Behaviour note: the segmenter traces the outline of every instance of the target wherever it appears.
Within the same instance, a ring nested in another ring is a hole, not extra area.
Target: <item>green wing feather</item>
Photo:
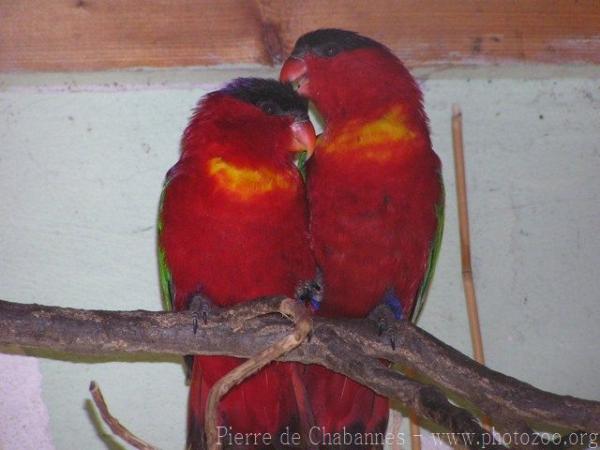
[[[430,285],[434,275],[436,266],[440,251],[444,227],[445,192],[443,181],[440,174],[441,194],[440,201],[435,207],[435,212],[438,223],[436,231],[430,251],[426,273],[418,292],[415,306],[411,317],[411,321],[416,322],[424,305]]]
[[[165,250],[160,245],[160,236],[163,230],[164,226],[162,214],[162,210],[167,187],[170,180],[168,178],[164,183],[159,203],[158,221],[157,225],[158,243],[158,253],[159,275],[161,291],[164,308],[169,311],[173,310],[174,292],[171,274],[167,263]]]

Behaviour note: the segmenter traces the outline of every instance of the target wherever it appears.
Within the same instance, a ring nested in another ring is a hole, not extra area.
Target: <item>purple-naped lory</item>
[[[207,95],[200,102],[182,138],[180,160],[168,171],[161,201],[158,230],[161,283],[165,298],[176,311],[188,308],[192,298],[203,296],[218,306],[227,307],[264,296],[282,295],[294,296],[299,285],[315,277],[315,264],[309,245],[306,201],[303,180],[295,164],[296,153],[305,150],[312,151],[316,136],[307,114],[307,102],[295,93],[293,89],[274,80],[243,78],[235,80],[222,89]],[[244,448],[271,448],[278,445],[278,435],[288,427],[294,431],[300,420],[297,399],[292,382],[296,364],[275,362],[232,389],[219,404],[219,425],[229,436],[218,433],[227,448],[228,439],[236,433],[257,433],[257,437],[244,442]],[[221,356],[194,356],[190,383],[188,437],[189,449],[205,448],[204,428],[205,408],[209,390],[216,381],[240,363],[241,359]]]
[[[420,311],[433,273],[442,233],[444,200],[440,161],[432,149],[420,88],[400,60],[384,45],[355,33],[336,29],[322,29],[304,35],[299,39],[281,71],[281,80],[295,83],[299,92],[311,100],[324,120],[324,131],[306,168],[311,237],[317,263],[322,272],[324,288],[323,302],[318,314],[328,317],[366,317],[379,305],[385,305],[395,318],[414,320]],[[383,432],[386,428],[389,406],[387,399],[345,377],[318,366],[309,366],[304,377],[316,424],[326,431]]]

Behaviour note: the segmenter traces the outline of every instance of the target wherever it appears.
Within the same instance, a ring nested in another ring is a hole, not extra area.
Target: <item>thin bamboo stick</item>
[[[459,228],[461,247],[461,256],[462,276],[468,315],[472,345],[475,360],[481,364],[485,364],[484,354],[478,310],[474,285],[471,262],[469,225],[464,153],[463,146],[462,123],[462,113],[459,106],[456,103],[452,108],[452,130],[456,185],[457,201],[459,221]]]
[[[421,450],[421,434],[420,427],[418,423],[418,419],[414,413],[410,413],[409,418],[410,423],[411,445],[411,450]]]

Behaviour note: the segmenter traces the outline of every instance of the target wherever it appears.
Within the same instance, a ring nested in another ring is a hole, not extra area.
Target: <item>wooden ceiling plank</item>
[[[320,27],[336,27],[356,30],[385,43],[410,65],[501,63],[505,61],[600,64],[600,2],[596,0],[471,0],[457,1],[435,0],[202,0],[56,0],[52,2],[41,0],[0,0],[0,71],[46,71],[101,70],[134,67],[168,67],[250,63],[269,64],[281,62],[297,38],[302,34]]]

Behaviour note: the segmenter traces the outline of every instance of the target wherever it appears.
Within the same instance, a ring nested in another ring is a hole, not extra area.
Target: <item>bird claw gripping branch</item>
[[[192,321],[193,333],[196,334],[198,329],[199,321],[201,317],[203,325],[207,325],[209,316],[218,308],[213,302],[206,297],[200,294],[198,294],[193,296],[190,302],[189,306],[189,310],[192,311]]]
[[[395,308],[389,305],[387,300],[386,302],[382,303],[374,308],[369,315],[368,318],[374,322],[376,326],[378,336],[381,338],[383,343],[391,346],[392,350],[396,350],[396,338],[393,325],[392,324],[403,317],[398,315]]]

